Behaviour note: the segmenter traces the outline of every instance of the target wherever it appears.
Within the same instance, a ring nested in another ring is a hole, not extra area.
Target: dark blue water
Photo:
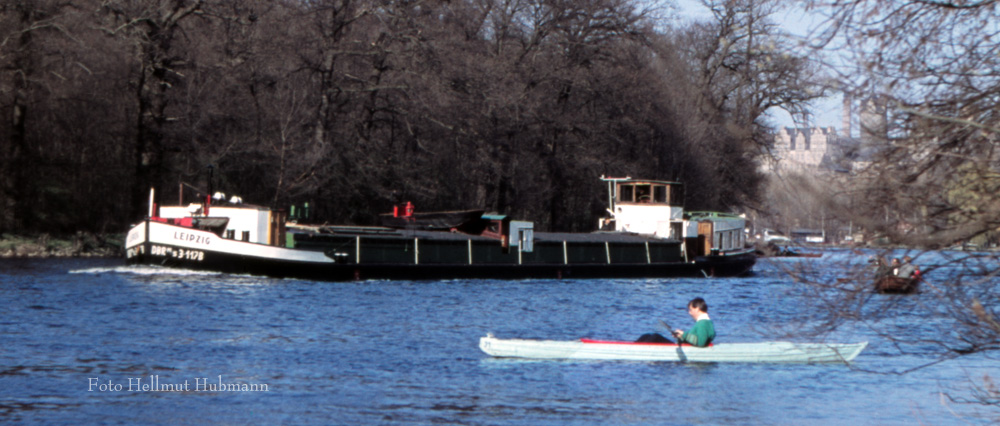
[[[923,318],[892,317],[882,328],[854,322],[806,340],[871,343],[852,365],[691,364],[643,362],[528,361],[490,358],[478,350],[478,339],[489,331],[500,337],[560,339],[592,338],[629,339],[657,329],[660,318],[679,328],[691,325],[684,304],[695,295],[707,299],[720,341],[768,341],[790,328],[815,326],[807,292],[784,273],[790,261],[762,262],[755,277],[739,279],[461,281],[325,283],[126,267],[116,260],[1,260],[0,265],[0,422],[67,424],[90,423],[125,424],[446,424],[491,425],[568,424],[984,424],[997,419],[996,409],[952,402],[947,396],[968,396],[970,387],[985,374],[999,375],[995,362],[982,356],[965,357],[901,375],[872,373],[909,368],[934,359],[931,354],[901,354],[878,330],[924,337],[939,332]],[[162,384],[188,384],[188,391],[141,391],[151,378]],[[221,380],[225,385],[267,387],[267,391],[211,390]],[[821,264],[810,273],[835,276]],[[924,294],[900,302],[919,303]]]

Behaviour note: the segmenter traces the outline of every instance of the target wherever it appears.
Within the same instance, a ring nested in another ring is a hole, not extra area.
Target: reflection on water
[[[5,298],[0,326],[4,349],[0,354],[0,421],[61,424],[85,422],[162,424],[187,423],[301,423],[340,424],[429,423],[511,425],[554,423],[595,424],[746,424],[977,424],[992,420],[970,406],[951,403],[941,393],[961,394],[953,385],[988,372],[989,360],[972,356],[903,375],[874,374],[863,370],[887,371],[927,362],[932,347],[902,355],[868,324],[844,326],[817,338],[842,342],[870,341],[852,367],[837,365],[688,364],[655,362],[541,361],[489,358],[478,350],[478,338],[490,332],[502,337],[557,339],[595,338],[631,339],[649,331],[661,331],[660,318],[678,327],[690,324],[683,305],[694,296],[706,297],[721,342],[770,340],[775,330],[815,321],[800,286],[787,278],[785,268],[801,260],[761,261],[754,277],[741,279],[461,281],[327,283],[124,266],[117,260],[0,261],[0,292]],[[913,314],[879,319],[881,327],[917,340],[941,333],[938,320]],[[835,278],[840,263],[865,262],[849,252],[837,252],[809,272]],[[267,392],[199,390],[194,385],[204,383],[267,384]],[[144,391],[137,386],[152,379],[165,383],[190,383],[187,391]],[[920,294],[897,303],[921,303]]]

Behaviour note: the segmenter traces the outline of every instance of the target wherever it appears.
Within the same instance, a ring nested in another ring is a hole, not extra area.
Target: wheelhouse
[[[609,184],[609,210],[611,217],[603,220],[601,229],[622,232],[651,235],[661,238],[674,239],[681,239],[683,230],[683,184],[676,182],[627,178],[601,178]]]

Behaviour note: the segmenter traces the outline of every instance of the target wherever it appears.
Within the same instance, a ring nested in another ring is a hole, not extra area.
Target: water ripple
[[[989,370],[987,360],[971,358],[906,375],[880,375],[863,371],[919,365],[936,349],[919,341],[938,334],[947,322],[918,313],[921,296],[893,300],[896,315],[875,317],[874,324],[915,341],[903,355],[869,324],[846,325],[819,339],[871,342],[852,368],[839,365],[682,364],[655,362],[538,361],[489,358],[478,350],[478,339],[489,331],[500,337],[555,339],[597,338],[629,340],[649,331],[663,332],[660,319],[680,328],[690,325],[684,303],[698,295],[707,299],[721,342],[773,340],[775,330],[820,322],[801,286],[787,277],[791,267],[823,279],[835,279],[839,272],[814,261],[762,261],[754,277],[741,279],[704,279],[375,281],[327,283],[124,266],[117,260],[66,260],[0,261],[0,292],[5,299],[0,330],[5,349],[0,353],[0,422],[68,424],[94,418],[110,424],[243,423],[346,424],[438,423],[475,425],[708,423],[713,424],[987,424],[989,419],[940,400],[941,384]],[[158,392],[127,390],[129,384],[148,383],[151,377],[163,383],[267,384],[268,392]],[[863,265],[864,256],[837,252],[829,260],[839,265]],[[92,380],[124,386],[120,391],[94,389]]]

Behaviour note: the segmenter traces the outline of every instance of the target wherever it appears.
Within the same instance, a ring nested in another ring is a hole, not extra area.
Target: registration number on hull
[[[181,260],[200,261],[204,261],[204,252],[200,250],[195,250],[156,245],[151,246],[151,255],[156,256],[165,256]]]

